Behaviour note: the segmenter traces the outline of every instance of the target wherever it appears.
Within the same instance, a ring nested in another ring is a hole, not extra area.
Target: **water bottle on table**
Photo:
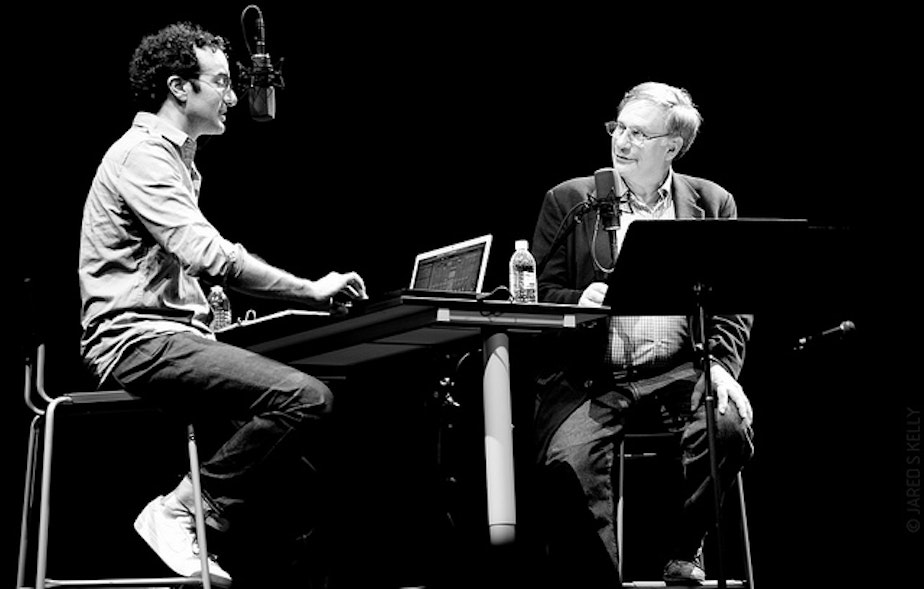
[[[515,251],[511,257],[509,264],[509,288],[514,303],[538,303],[536,264],[536,260],[529,250],[527,240],[522,239],[515,242]]]

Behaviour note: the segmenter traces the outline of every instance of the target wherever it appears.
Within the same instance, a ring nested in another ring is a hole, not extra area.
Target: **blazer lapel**
[[[672,189],[675,208],[677,218],[693,218],[700,219],[705,217],[705,211],[698,204],[699,196],[689,183],[686,178],[679,174],[674,173]]]

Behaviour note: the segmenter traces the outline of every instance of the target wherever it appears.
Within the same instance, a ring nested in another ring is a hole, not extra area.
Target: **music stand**
[[[705,378],[704,400],[707,422],[707,436],[713,487],[717,552],[718,588],[726,587],[721,556],[723,546],[720,531],[720,494],[715,445],[714,391],[710,376],[707,321],[710,315],[753,314],[780,303],[793,288],[793,279],[801,279],[800,253],[803,257],[808,225],[806,220],[776,219],[676,219],[672,220],[637,220],[629,226],[613,271],[607,279],[608,290],[603,304],[611,309],[613,315],[686,315],[694,318],[692,329],[694,348]]]

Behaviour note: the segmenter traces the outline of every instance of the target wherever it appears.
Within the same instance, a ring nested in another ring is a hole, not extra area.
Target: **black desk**
[[[332,316],[326,313],[292,310],[234,325],[218,333],[218,338],[311,372],[335,373],[368,361],[470,338],[480,338],[483,351],[483,393],[488,520],[491,543],[497,545],[511,543],[515,537],[516,516],[509,360],[509,333],[575,328],[580,324],[605,317],[610,309],[550,304],[514,304],[508,302],[402,296],[354,315]]]

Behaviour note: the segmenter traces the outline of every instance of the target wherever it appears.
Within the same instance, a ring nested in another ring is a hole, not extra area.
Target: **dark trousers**
[[[324,428],[332,406],[333,394],[323,382],[291,367],[243,349],[192,334],[180,333],[155,337],[136,344],[124,354],[112,374],[124,389],[145,397],[167,410],[195,423],[203,459],[200,466],[202,486],[208,507],[215,511],[218,520],[228,522],[228,533],[234,538],[236,522],[241,538],[254,538],[255,529],[270,526],[273,541],[268,544],[266,535],[259,534],[267,558],[274,555],[290,560],[298,555],[285,553],[301,544],[307,547],[325,501],[319,496],[323,473]],[[286,536],[292,540],[286,549]]]
[[[543,508],[553,515],[546,518],[550,523],[551,545],[567,546],[558,552],[567,566],[591,568],[595,578],[614,576],[619,557],[616,544],[614,491],[618,484],[618,469],[614,469],[617,447],[625,431],[668,432],[677,434],[683,473],[683,505],[672,537],[671,558],[692,560],[709,528],[714,524],[705,406],[701,403],[695,411],[690,408],[691,393],[701,372],[687,362],[664,374],[631,381],[613,381],[578,407],[553,434],[542,468],[547,491]],[[753,453],[752,432],[742,421],[733,402],[723,416],[716,413],[716,436],[718,469],[722,493],[731,487],[738,472]],[[579,554],[574,546],[583,546]]]

